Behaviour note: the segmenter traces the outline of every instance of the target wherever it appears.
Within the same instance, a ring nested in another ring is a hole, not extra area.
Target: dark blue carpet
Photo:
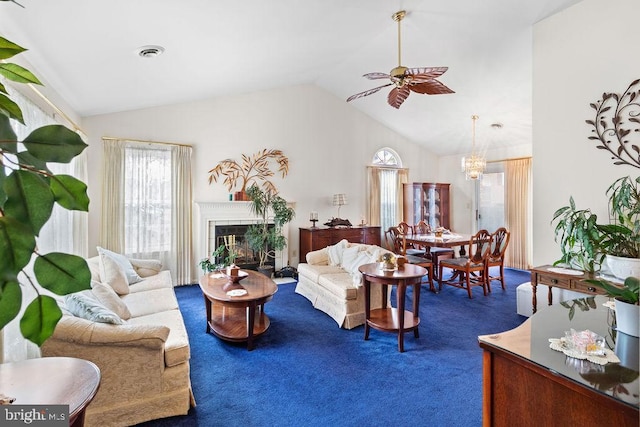
[[[191,344],[191,379],[197,405],[188,415],[149,422],[145,426],[329,426],[396,425],[403,424],[445,426],[480,426],[482,418],[482,354],[476,336],[510,330],[527,319],[516,313],[516,285],[530,280],[530,272],[508,269],[507,274],[507,290],[503,291],[498,282],[494,282],[492,293],[485,297],[479,287],[474,288],[474,298],[469,300],[465,290],[445,286],[440,294],[432,294],[424,285],[421,294],[419,339],[410,332],[405,335],[405,353],[397,352],[397,335],[373,330],[368,341],[363,340],[364,326],[349,330],[340,329],[330,317],[312,307],[309,301],[294,292],[295,284],[283,284],[265,308],[271,320],[271,328],[256,341],[256,349],[249,352],[243,344],[228,343],[205,333],[205,313],[202,293],[197,285],[175,288]]]

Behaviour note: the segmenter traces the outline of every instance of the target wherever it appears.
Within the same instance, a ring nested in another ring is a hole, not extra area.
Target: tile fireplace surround
[[[249,225],[257,222],[258,218],[252,213],[250,208],[251,202],[241,201],[226,201],[224,202],[195,202],[196,207],[194,210],[196,217],[194,222],[197,228],[196,233],[196,260],[198,261],[211,255],[215,249],[216,236],[215,234],[216,226],[225,225]],[[278,251],[276,255],[276,271],[280,269],[287,264],[286,259],[287,255],[286,251]],[[283,228],[283,233],[288,241],[288,223]]]

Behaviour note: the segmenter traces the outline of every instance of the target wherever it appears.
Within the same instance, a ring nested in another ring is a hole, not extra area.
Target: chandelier
[[[476,121],[479,117],[476,115],[472,115],[472,149],[470,157],[463,158],[463,166],[466,180],[477,180],[481,179],[486,166],[486,161],[483,157],[476,153],[475,140],[475,125]]]

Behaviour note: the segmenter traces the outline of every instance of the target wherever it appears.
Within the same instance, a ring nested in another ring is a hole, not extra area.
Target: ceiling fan
[[[378,72],[365,74],[362,76],[372,80],[381,79],[390,79],[391,82],[378,87],[361,92],[351,96],[347,100],[347,102],[378,92],[382,88],[395,85],[388,96],[388,103],[392,106],[398,109],[409,95],[411,91],[422,94],[449,94],[455,92],[435,79],[448,70],[448,67],[431,67],[409,68],[401,65],[401,21],[406,16],[406,11],[402,10],[392,14],[392,19],[398,23],[398,66],[392,69],[389,74]]]

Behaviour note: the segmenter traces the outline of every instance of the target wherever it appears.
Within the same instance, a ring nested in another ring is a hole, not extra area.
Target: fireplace
[[[229,202],[196,202],[194,212],[196,217],[194,223],[196,227],[195,252],[195,265],[201,259],[209,257],[220,244],[224,244],[224,239],[221,240],[217,238],[226,235],[235,235],[237,245],[240,239],[244,240],[244,234],[248,225],[257,223],[259,219],[250,209],[250,202],[242,201],[231,201]],[[277,271],[287,264],[287,252],[286,251],[277,251],[275,260],[270,259],[270,265],[275,265]],[[249,253],[250,249],[246,248],[244,257],[248,265],[241,267],[248,268],[258,265],[257,254]],[[288,223],[283,228],[283,234],[288,237]]]
[[[256,269],[259,264],[259,254],[250,248],[245,239],[245,234],[249,225],[243,224],[225,224],[223,225],[216,225],[214,230],[216,242],[214,246],[214,250],[221,245],[228,247],[233,244],[237,256],[235,263],[238,267],[246,269]],[[226,248],[224,254],[216,259],[216,263],[222,263],[228,255]],[[275,268],[275,260],[269,257],[265,263]],[[273,227],[273,223],[269,227]]]

